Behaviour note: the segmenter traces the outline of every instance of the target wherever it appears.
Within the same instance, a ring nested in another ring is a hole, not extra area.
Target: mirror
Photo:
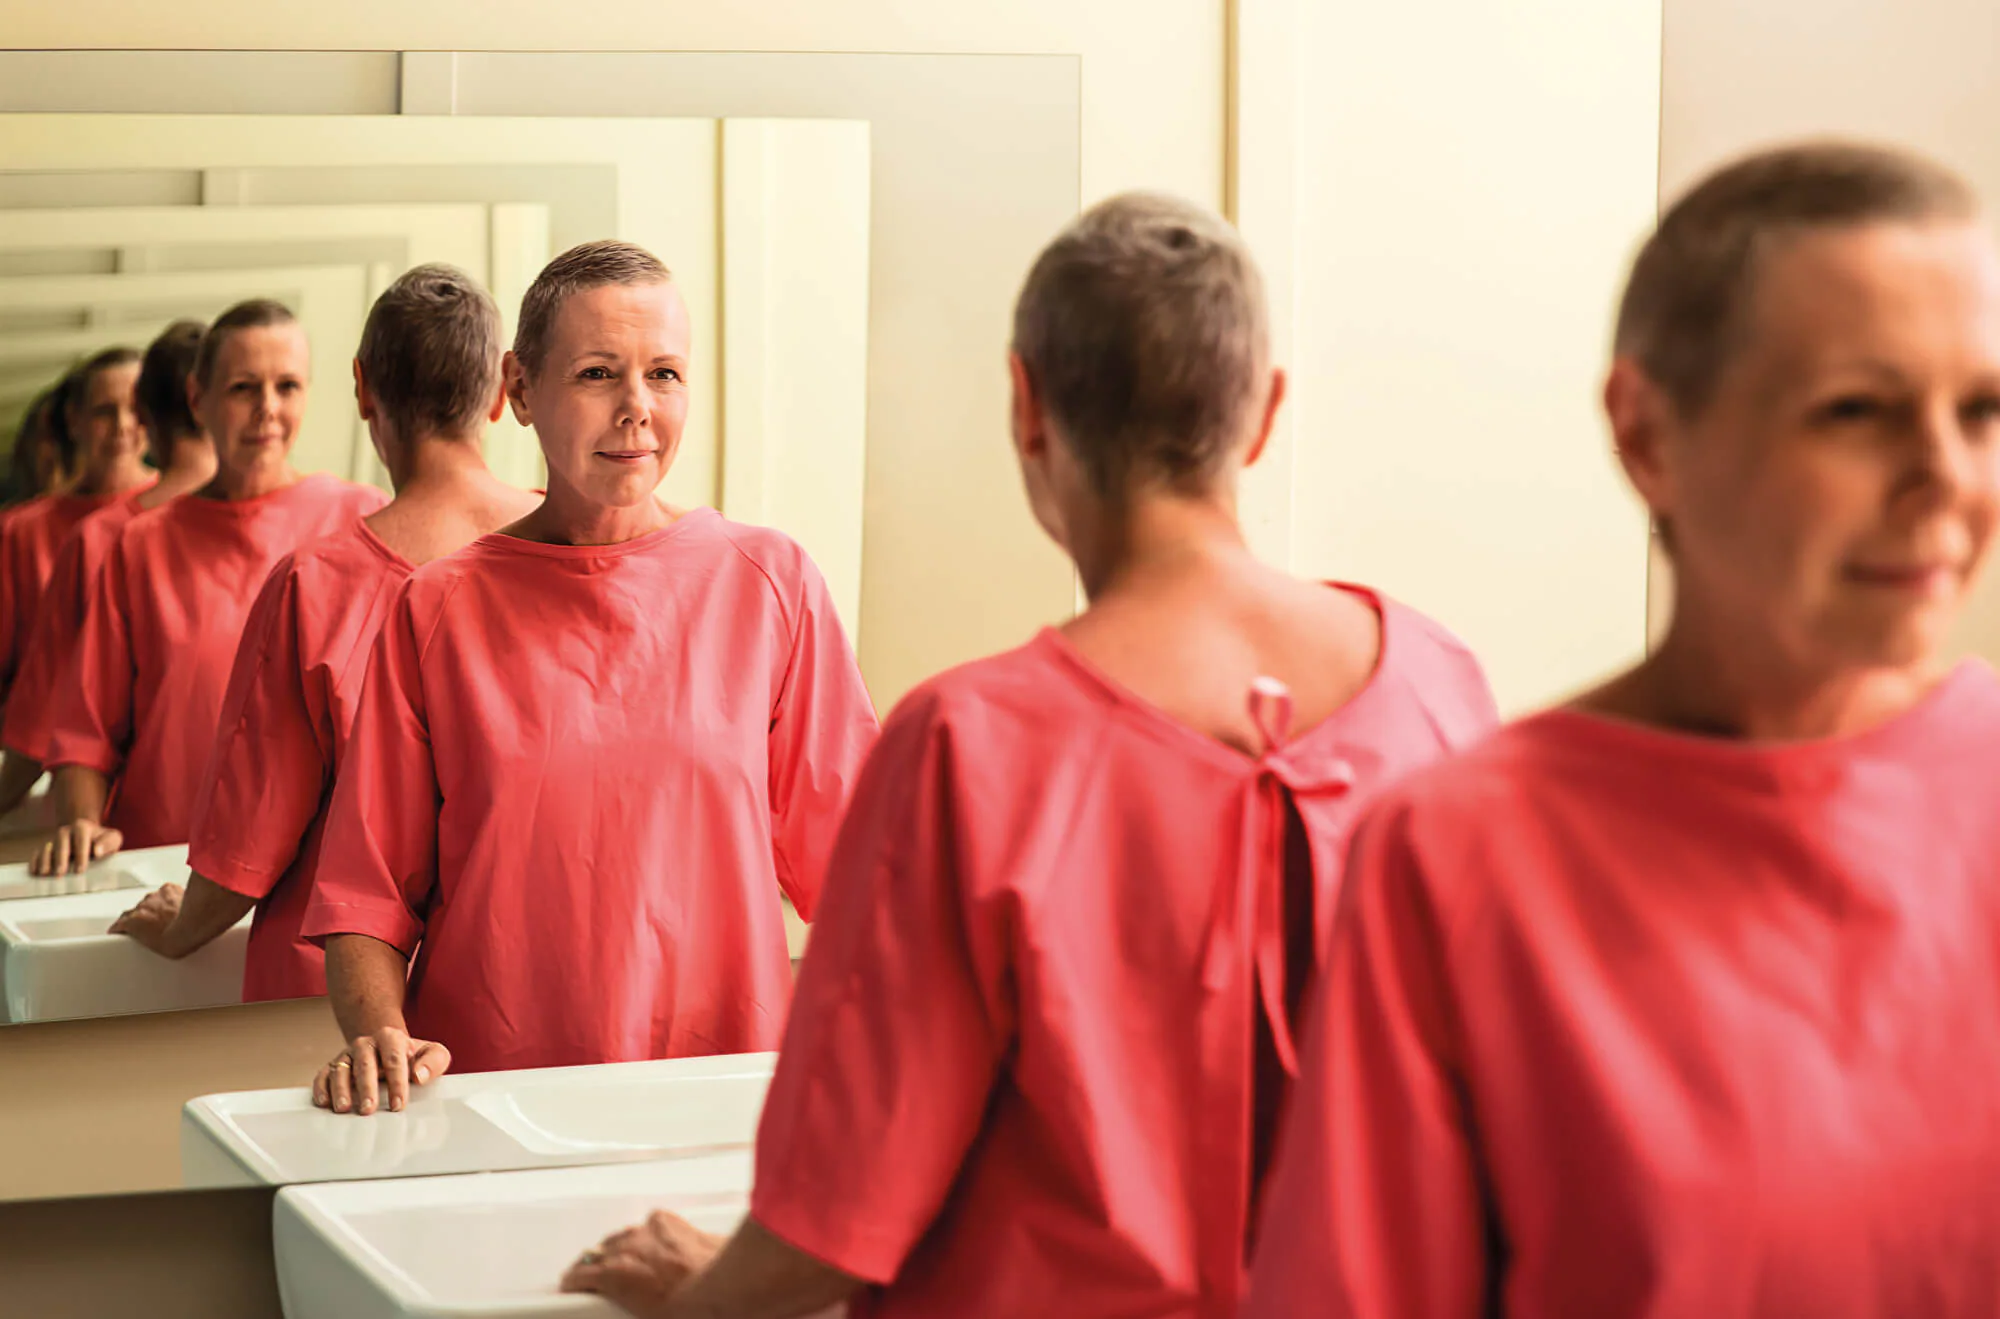
[[[296,468],[389,488],[355,403],[349,365],[372,301],[411,265],[443,261],[471,273],[493,293],[511,343],[522,294],[548,259],[578,242],[617,236],[652,250],[672,268],[693,320],[689,421],[662,497],[786,531],[819,565],[848,638],[859,644],[868,390],[871,188],[870,125],[834,119],[670,118],[574,119],[17,114],[0,137],[0,443],[9,447],[29,401],[87,355],[118,345],[142,349],[174,319],[208,320],[244,298],[275,298],[299,319],[310,345],[311,394],[291,462]],[[79,875],[37,880],[24,864],[54,823],[45,785],[0,823],[0,1019],[21,1050],[90,1051],[103,1076],[120,1049],[264,1050],[267,1064],[284,1055],[287,1084],[303,1084],[337,1038],[324,1002],[240,1004],[248,919],[191,956],[169,962],[105,930],[144,891],[187,878],[186,844],[123,851]],[[575,1155],[546,1105],[493,1097],[465,1107],[461,1126],[533,1163]],[[0,1166],[0,1197],[180,1185],[154,1170],[129,1177]],[[533,489],[545,478],[536,437],[507,413],[485,435],[487,465],[510,484]],[[133,1096],[123,1104],[90,1094],[79,1105],[116,1108],[113,1124],[179,1122],[179,1101]],[[354,1156],[353,1140],[398,1142],[387,1125],[341,1136],[356,1176],[401,1166],[397,1159]],[[408,1148],[434,1147],[441,1131],[433,1111]],[[217,1064],[198,1093],[233,1089],[230,1068]],[[232,1177],[191,1162],[190,1185]],[[495,1132],[530,1132],[509,1146]]]

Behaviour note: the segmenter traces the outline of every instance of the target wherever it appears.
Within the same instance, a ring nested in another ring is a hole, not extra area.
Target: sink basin
[[[416,1091],[404,1112],[357,1117],[314,1108],[305,1087],[204,1096],[185,1105],[181,1130],[183,1181],[190,1186],[273,1185],[541,1168],[689,1156],[750,1146],[776,1057],[768,1053],[531,1070],[448,1075]]]
[[[731,1231],[746,1211],[754,1158],[748,1148],[660,1162],[291,1187],[278,1192],[272,1237],[280,1292],[286,1319],[404,1319],[409,1316],[492,1317],[587,1316],[608,1319],[623,1313],[596,1297],[561,1295],[555,1286],[578,1253],[659,1208],[671,1209],[711,1232]]]
[[[122,853],[65,882],[87,890],[53,896],[20,897],[0,904],[0,984],[4,984],[4,1021],[30,1022],[207,1007],[240,1002],[249,917],[198,952],[178,962],[163,959],[125,938],[105,933],[112,921],[136,902],[142,890],[187,877],[185,846]],[[0,867],[0,885],[21,886],[31,883],[21,866]]]

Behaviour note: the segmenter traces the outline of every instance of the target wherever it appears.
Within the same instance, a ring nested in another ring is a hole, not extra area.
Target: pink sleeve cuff
[[[92,737],[59,732],[50,739],[45,766],[51,770],[66,766],[78,766],[95,770],[108,775],[116,775],[121,766],[122,758],[116,749],[108,743]]]
[[[375,938],[398,949],[406,958],[412,956],[423,933],[423,925],[400,903],[358,902],[315,900],[306,914],[301,933],[308,942],[323,948],[327,937],[343,934],[358,934]]]
[[[218,846],[204,840],[198,840],[189,846],[189,869],[218,885],[247,898],[262,899],[270,893],[284,873],[283,869],[271,870],[238,861],[223,854]]]

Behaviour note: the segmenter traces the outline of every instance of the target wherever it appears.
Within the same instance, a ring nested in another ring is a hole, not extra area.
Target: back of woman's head
[[[187,390],[207,328],[202,322],[186,318],[173,323],[145,349],[134,395],[150,436],[159,443],[171,442],[174,438],[198,432],[200,428],[190,409]]]
[[[1268,384],[1268,335],[1262,278],[1239,234],[1222,218],[1192,203],[1159,194],[1130,193],[1100,203],[1075,220],[1040,255],[1021,290],[1014,315],[1013,346],[1053,426],[1078,458],[1101,494],[1112,498],[1146,485],[1193,493],[1208,488],[1250,437]]]
[[[424,436],[477,437],[499,392],[504,345],[499,310],[484,288],[467,273],[447,264],[433,263],[412,268],[386,289],[371,308],[356,355],[368,387],[397,433],[409,440]]]

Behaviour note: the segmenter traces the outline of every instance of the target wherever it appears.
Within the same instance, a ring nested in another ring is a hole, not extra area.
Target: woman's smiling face
[[[651,499],[677,454],[688,409],[687,367],[690,344],[690,319],[677,288],[669,282],[630,285],[609,283],[568,296],[554,319],[543,359],[532,373],[510,353],[508,360],[508,392],[518,420],[535,428],[547,462],[551,492],[561,486],[602,508],[628,508]]]

